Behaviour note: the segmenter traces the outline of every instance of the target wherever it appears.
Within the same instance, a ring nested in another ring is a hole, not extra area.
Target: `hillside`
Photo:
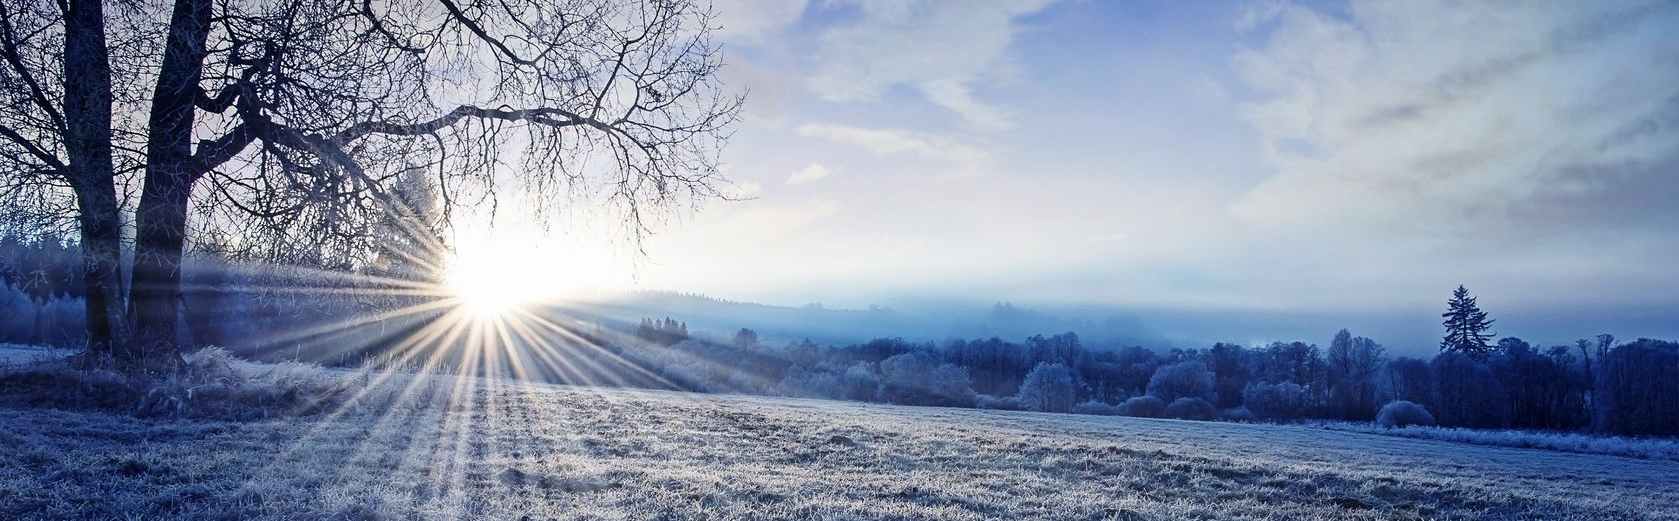
[[[450,406],[248,422],[143,420],[109,413],[0,408],[0,517],[11,519],[107,518],[280,519],[999,519],[1679,519],[1679,476],[1671,462],[1467,445],[1300,427],[983,411],[454,380]]]

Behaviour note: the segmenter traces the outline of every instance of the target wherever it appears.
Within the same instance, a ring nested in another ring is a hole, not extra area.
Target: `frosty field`
[[[466,390],[453,406],[377,415],[359,413],[256,422],[154,421],[95,412],[0,408],[0,518],[393,519],[406,518],[533,519],[1679,519],[1679,465],[1666,461],[1502,448],[1298,427],[867,405],[852,403],[494,383]]]

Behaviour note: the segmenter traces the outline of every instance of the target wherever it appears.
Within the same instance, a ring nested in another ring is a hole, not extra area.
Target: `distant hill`
[[[742,327],[755,330],[765,342],[791,342],[806,339],[825,344],[855,343],[878,337],[899,337],[915,340],[937,341],[953,338],[998,337],[1017,340],[1031,335],[1074,332],[1091,345],[1147,345],[1159,347],[1167,342],[1135,317],[1107,308],[1041,310],[1005,303],[986,305],[955,303],[914,303],[898,306],[873,306],[863,309],[832,308],[815,303],[797,307],[734,301],[702,295],[663,291],[639,291],[601,298],[587,304],[591,311],[611,320],[632,323],[640,318],[669,316],[685,322],[696,335],[726,338]]]

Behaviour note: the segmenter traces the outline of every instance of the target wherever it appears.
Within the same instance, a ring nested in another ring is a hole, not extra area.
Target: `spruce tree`
[[[1466,288],[1461,285],[1453,293],[1452,297],[1448,302],[1449,310],[1442,314],[1446,334],[1440,346],[1442,351],[1462,353],[1482,361],[1492,352],[1492,347],[1487,341],[1496,335],[1488,330],[1494,321],[1487,318],[1487,313],[1479,309],[1476,303],[1476,298],[1471,296]]]

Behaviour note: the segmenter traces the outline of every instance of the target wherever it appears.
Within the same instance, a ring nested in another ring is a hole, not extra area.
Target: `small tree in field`
[[[1213,397],[1216,392],[1212,373],[1199,361],[1186,361],[1159,368],[1150,380],[1147,389],[1147,393],[1168,402],[1187,397],[1206,399]]]
[[[758,335],[754,330],[746,328],[742,328],[735,334],[733,342],[736,346],[745,349],[756,347],[759,341]]]
[[[1041,362],[1027,375],[1019,390],[1018,398],[1027,409],[1048,412],[1067,412],[1071,410],[1076,401],[1077,383],[1076,376],[1064,365],[1059,363]]]
[[[1478,308],[1475,297],[1471,296],[1466,288],[1460,285],[1448,302],[1449,310],[1442,314],[1446,334],[1440,345],[1441,351],[1462,353],[1478,360],[1485,360],[1494,348],[1487,341],[1496,335],[1489,330],[1493,320],[1488,319],[1487,313]]]

